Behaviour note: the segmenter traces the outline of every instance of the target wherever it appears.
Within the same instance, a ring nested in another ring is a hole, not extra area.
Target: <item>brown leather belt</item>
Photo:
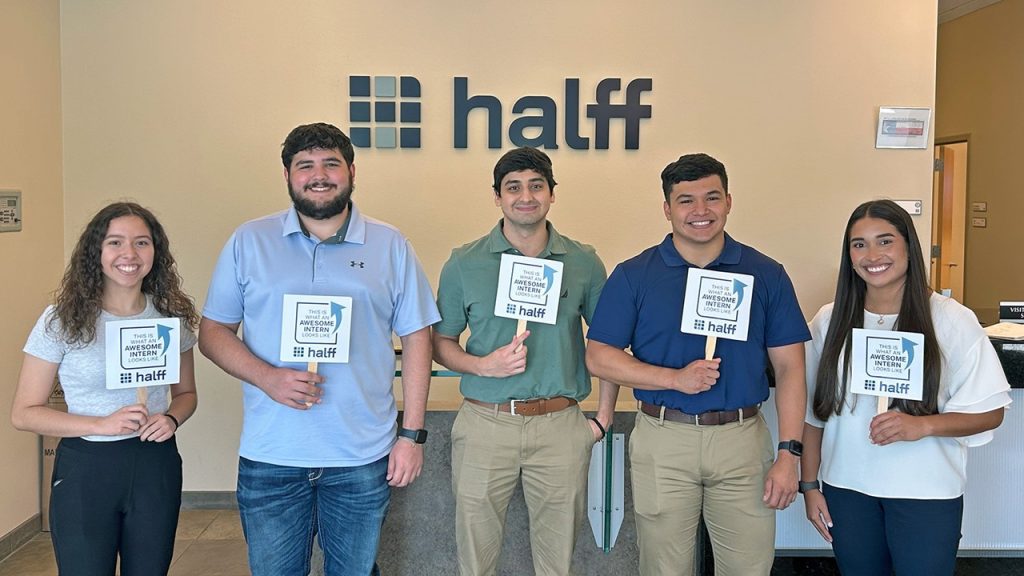
[[[681,411],[639,401],[639,410],[650,417],[661,418],[664,409],[663,418],[670,421],[689,424],[713,426],[736,422],[740,422],[757,414],[759,409],[757,405],[745,407],[738,410],[706,412],[698,415],[688,414]]]
[[[509,402],[496,404],[477,400],[466,397],[466,401],[489,409],[493,409],[515,415],[530,416],[538,416],[560,411],[578,404],[575,399],[564,397],[543,398],[522,400],[513,400]]]

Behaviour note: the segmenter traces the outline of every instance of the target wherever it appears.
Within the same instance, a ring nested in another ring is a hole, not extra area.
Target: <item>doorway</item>
[[[940,143],[934,146],[935,169],[933,178],[931,260],[930,283],[933,290],[950,296],[960,303],[964,303],[965,250],[967,189],[968,141]]]

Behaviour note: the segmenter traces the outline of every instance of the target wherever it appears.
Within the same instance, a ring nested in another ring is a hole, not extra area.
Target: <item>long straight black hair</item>
[[[841,261],[832,313],[816,377],[816,386],[812,408],[816,417],[826,421],[832,414],[841,415],[848,385],[853,328],[863,328],[863,321],[866,284],[855,272],[849,255],[851,230],[854,224],[864,218],[874,218],[887,221],[894,226],[906,242],[909,260],[898,318],[894,330],[924,334],[924,375],[923,396],[921,401],[895,399],[890,406],[910,415],[925,415],[938,413],[937,401],[941,371],[941,353],[936,338],[930,311],[931,290],[927,283],[927,277],[920,242],[911,217],[905,210],[890,200],[876,200],[863,203],[854,210],[847,223],[841,251]],[[842,362],[841,371],[839,365],[841,356]]]

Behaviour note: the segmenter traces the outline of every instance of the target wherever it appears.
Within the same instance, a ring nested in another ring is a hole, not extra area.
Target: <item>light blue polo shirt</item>
[[[239,454],[247,459],[284,466],[307,467],[347,467],[368,464],[388,454],[395,440],[397,411],[392,389],[395,366],[392,335],[405,336],[441,320],[428,282],[409,242],[395,227],[361,215],[353,202],[343,241],[320,241],[304,234],[294,208],[242,224],[231,236],[222,251],[214,271],[202,316],[227,324],[242,322],[243,340],[253,354],[272,365],[306,370],[306,364],[280,362],[280,339],[284,294],[352,297],[349,363],[320,363],[318,372],[324,376],[322,403],[304,411],[280,405],[255,386],[243,382],[244,419]]]

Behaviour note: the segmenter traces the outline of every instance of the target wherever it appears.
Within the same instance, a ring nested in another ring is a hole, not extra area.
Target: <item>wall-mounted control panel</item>
[[[10,232],[21,231],[22,227],[22,209],[21,192],[16,190],[6,190],[0,189],[0,232]]]

